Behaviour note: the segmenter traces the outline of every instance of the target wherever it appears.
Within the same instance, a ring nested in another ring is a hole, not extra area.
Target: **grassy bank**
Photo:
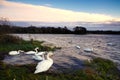
[[[12,79],[19,80],[120,80],[120,74],[116,67],[114,63],[108,60],[103,59],[99,58],[95,58],[91,63],[86,62],[85,64],[85,68],[80,70],[74,71],[70,73],[47,73],[33,74],[35,69],[35,65],[30,64],[30,65],[16,66],[14,65],[15,66],[5,64],[1,62],[0,63],[1,67],[0,65],[0,80],[14,80]]]
[[[39,50],[44,51],[48,51],[53,50],[56,48],[52,48],[45,46],[40,45],[44,42],[42,41],[35,41],[31,39],[30,41],[26,41],[16,36],[6,35],[1,35],[0,38],[0,52],[7,52],[13,50],[24,50],[25,51],[32,50],[36,47],[39,47]]]
[[[0,59],[3,59],[6,54],[8,54],[9,51],[20,50],[28,51],[33,50],[36,48],[34,47],[39,47],[39,50],[42,51],[54,51],[54,50],[58,48],[56,47],[52,47],[52,48],[47,46],[43,46],[42,43],[45,41],[34,41],[32,38],[30,41],[26,41],[21,38],[17,37],[18,36],[4,35],[0,35]]]

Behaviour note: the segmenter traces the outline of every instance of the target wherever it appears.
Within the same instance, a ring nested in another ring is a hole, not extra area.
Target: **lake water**
[[[82,35],[66,34],[15,34],[13,35],[18,36],[24,38],[22,39],[29,40],[33,38],[34,40],[45,41],[46,43],[54,45],[58,47],[61,47],[61,49],[54,52],[56,54],[53,57],[54,62],[53,69],[62,68],[71,68],[75,69],[77,68],[81,68],[84,60],[86,60],[90,59],[94,57],[101,57],[107,59],[109,59],[117,63],[119,68],[120,66],[120,35],[94,35],[96,34]],[[93,52],[85,52],[84,49],[87,48],[93,48]],[[76,48],[76,46],[80,46],[80,49]],[[108,45],[111,44],[113,45]]]

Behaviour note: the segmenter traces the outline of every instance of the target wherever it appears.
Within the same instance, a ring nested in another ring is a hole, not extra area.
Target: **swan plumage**
[[[80,46],[76,46],[77,49],[80,49]]]
[[[47,59],[43,60],[37,64],[36,69],[34,73],[35,74],[42,72],[45,72],[46,71],[52,66],[53,62],[53,60],[49,57],[54,54],[52,52],[48,52],[46,56],[46,58]]]
[[[44,56],[46,52],[38,52],[37,54],[36,52],[34,56],[32,56],[33,59],[38,60],[44,60],[45,59]]]
[[[47,52],[38,52],[36,55],[40,56],[45,54]]]
[[[40,48],[36,47],[34,50],[36,51],[30,51],[24,53],[26,54],[34,54],[38,52],[37,50]]]
[[[12,55],[19,55],[20,53],[21,52],[25,52],[21,50],[17,50],[19,51],[11,51],[7,54]]]
[[[35,60],[39,60],[37,61],[42,60],[45,58],[37,55],[35,55],[31,57]]]
[[[85,48],[84,51],[87,52],[92,52],[93,50],[93,48]]]
[[[108,46],[113,46],[115,44],[111,43],[107,43]]]

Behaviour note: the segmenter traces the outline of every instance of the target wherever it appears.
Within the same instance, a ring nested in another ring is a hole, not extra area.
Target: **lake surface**
[[[55,55],[53,56],[54,64],[52,68],[54,69],[63,68],[71,68],[75,69],[83,67],[83,61],[85,60],[92,59],[94,57],[101,57],[107,59],[109,59],[117,63],[119,68],[120,66],[120,35],[94,35],[96,34],[82,35],[66,34],[13,34],[13,35],[21,37],[26,40],[34,39],[35,40],[44,41],[50,44],[54,45],[58,47],[61,47],[62,49],[55,51]],[[85,52],[84,49],[87,48],[93,48],[93,52]],[[76,48],[76,46],[80,46],[80,49]],[[111,44],[113,45],[108,45]]]

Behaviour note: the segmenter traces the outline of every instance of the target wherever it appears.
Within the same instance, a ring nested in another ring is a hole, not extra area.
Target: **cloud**
[[[51,4],[43,4],[46,6],[51,7],[53,5]]]
[[[115,18],[111,16],[103,14],[88,13],[84,12],[79,12],[68,10],[61,9],[55,8],[53,8],[49,6],[43,6],[28,4],[21,3],[8,1],[4,0],[1,0],[0,5],[1,6],[3,7],[0,7],[0,16],[3,17],[8,17],[10,20],[15,21],[34,21],[49,22],[77,22],[81,21],[86,22],[99,22],[114,21],[120,21],[120,19],[119,18]]]

